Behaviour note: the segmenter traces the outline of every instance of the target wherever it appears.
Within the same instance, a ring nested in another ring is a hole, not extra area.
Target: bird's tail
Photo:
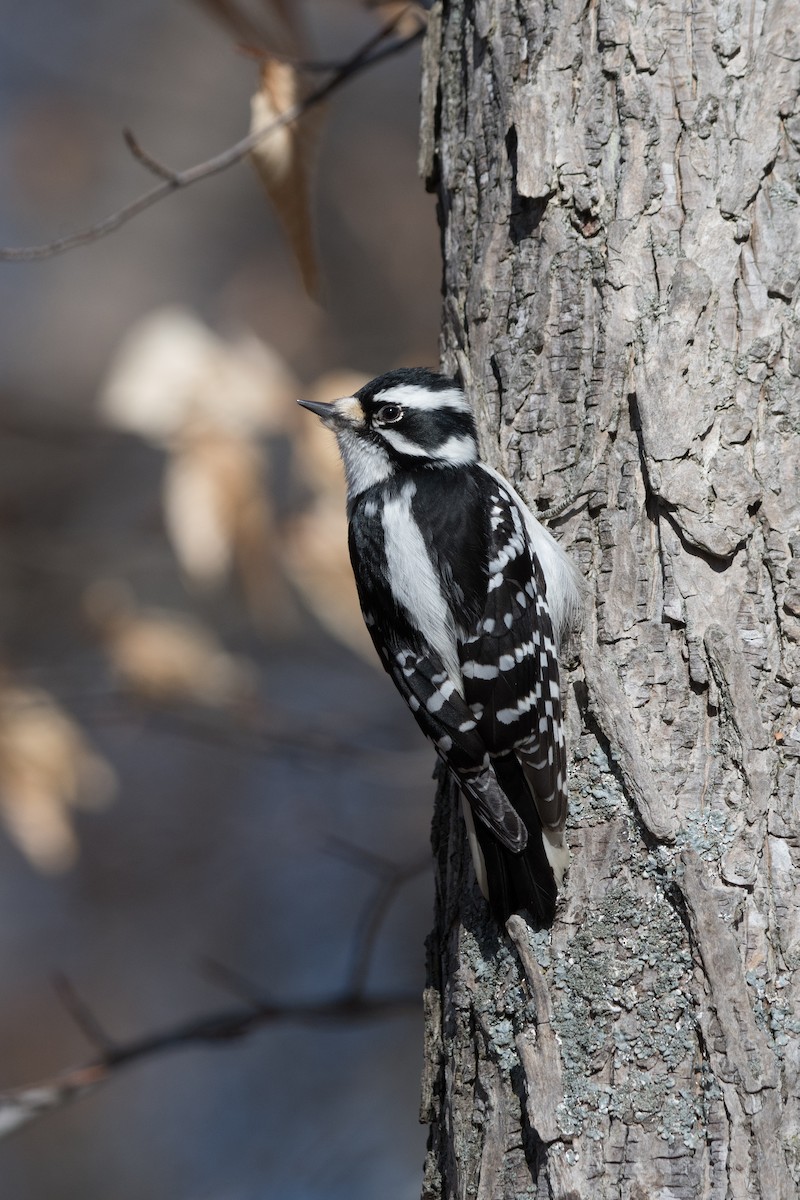
[[[545,848],[542,826],[537,810],[519,763],[511,753],[494,759],[492,764],[499,783],[528,830],[527,844],[520,852],[514,852],[505,847],[480,819],[474,823],[484,867],[482,884],[488,892],[487,899],[497,920],[503,925],[512,912],[527,911],[536,927],[549,927],[554,921],[557,896],[557,886],[553,868]]]

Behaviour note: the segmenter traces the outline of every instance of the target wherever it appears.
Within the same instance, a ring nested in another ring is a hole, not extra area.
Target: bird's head
[[[399,472],[424,468],[452,468],[466,465],[477,460],[477,443],[474,419],[463,392],[453,380],[423,368],[403,368],[379,376],[350,396],[328,403],[300,400],[300,404],[314,413],[336,434],[346,473],[350,498]]]

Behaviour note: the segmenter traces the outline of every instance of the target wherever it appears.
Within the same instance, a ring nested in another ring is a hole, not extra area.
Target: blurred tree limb
[[[429,859],[400,867],[357,846],[337,839],[329,845],[328,851],[374,874],[379,881],[357,924],[352,943],[347,982],[340,994],[318,1001],[293,1000],[278,1002],[259,994],[256,988],[236,972],[211,960],[205,963],[206,973],[243,998],[241,1005],[200,1016],[124,1042],[112,1038],[91,1008],[63,975],[56,975],[54,983],[59,999],[97,1052],[88,1062],[69,1068],[33,1085],[0,1092],[0,1139],[50,1111],[61,1108],[113,1079],[122,1069],[140,1061],[185,1048],[227,1044],[273,1023],[313,1025],[348,1024],[383,1019],[421,1008],[418,993],[371,996],[366,993],[367,976],[380,929],[393,899],[402,885],[429,865]]]
[[[307,112],[319,105],[342,86],[370,67],[401,52],[420,39],[424,30],[423,20],[415,32],[380,45],[395,31],[403,15],[402,10],[393,16],[343,63],[333,69],[331,76],[297,103],[288,108],[270,123],[256,130],[215,156],[182,171],[175,171],[158,161],[142,148],[134,134],[126,129],[123,135],[127,146],[137,160],[160,180],[159,184],[126,205],[84,229],[46,243],[24,247],[0,247],[0,261],[21,262],[48,258],[100,240],[173,193],[220,173],[241,162],[272,135],[291,125]]]
[[[265,1025],[278,1022],[308,1024],[348,1023],[385,1018],[420,1007],[420,995],[373,997],[347,993],[339,997],[315,1003],[301,1002],[276,1003],[265,1001],[213,1013],[131,1041],[104,1046],[95,1058],[83,1065],[71,1068],[37,1084],[0,1093],[0,1137],[8,1135],[47,1112],[60,1108],[109,1081],[119,1070],[136,1062],[175,1050],[195,1046],[220,1044],[238,1039]]]

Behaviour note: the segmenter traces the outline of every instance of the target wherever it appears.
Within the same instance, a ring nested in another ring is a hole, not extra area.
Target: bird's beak
[[[326,425],[331,426],[334,422],[336,417],[335,406],[333,403],[320,402],[301,399],[298,399],[298,404],[308,410],[317,415]]]
[[[365,419],[361,403],[353,396],[341,398],[330,403],[299,399],[298,403],[318,416],[326,427],[338,433],[348,429],[357,429],[364,425]]]

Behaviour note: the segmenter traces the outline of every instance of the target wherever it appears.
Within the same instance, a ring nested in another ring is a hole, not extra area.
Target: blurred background
[[[346,560],[342,484],[332,441],[294,402],[297,395],[332,399],[396,364],[437,364],[439,256],[434,207],[416,174],[419,42],[336,91],[319,122],[309,168],[321,299],[310,300],[258,174],[246,163],[170,197],[106,239],[45,261],[0,266],[0,1092],[32,1084],[91,1058],[94,1050],[52,985],[55,971],[65,974],[112,1037],[123,1042],[241,1002],[206,962],[222,963],[262,996],[303,1003],[342,995],[365,922],[389,899],[368,968],[370,995],[419,997],[433,897],[428,842],[433,758],[365,641]],[[232,1044],[164,1055],[130,1067],[94,1093],[0,1140],[2,1192],[19,1200],[236,1200],[418,1197],[425,1133],[417,1122],[422,1010],[412,1002],[387,1019],[345,1026],[273,1025]],[[109,214],[155,182],[121,141],[127,126],[152,156],[176,169],[207,159],[246,134],[260,67],[221,17],[231,6],[204,2],[3,0],[0,9],[0,245],[46,242]],[[314,59],[340,61],[379,28],[388,13],[355,0],[253,1],[248,10],[261,22],[282,13]]]

